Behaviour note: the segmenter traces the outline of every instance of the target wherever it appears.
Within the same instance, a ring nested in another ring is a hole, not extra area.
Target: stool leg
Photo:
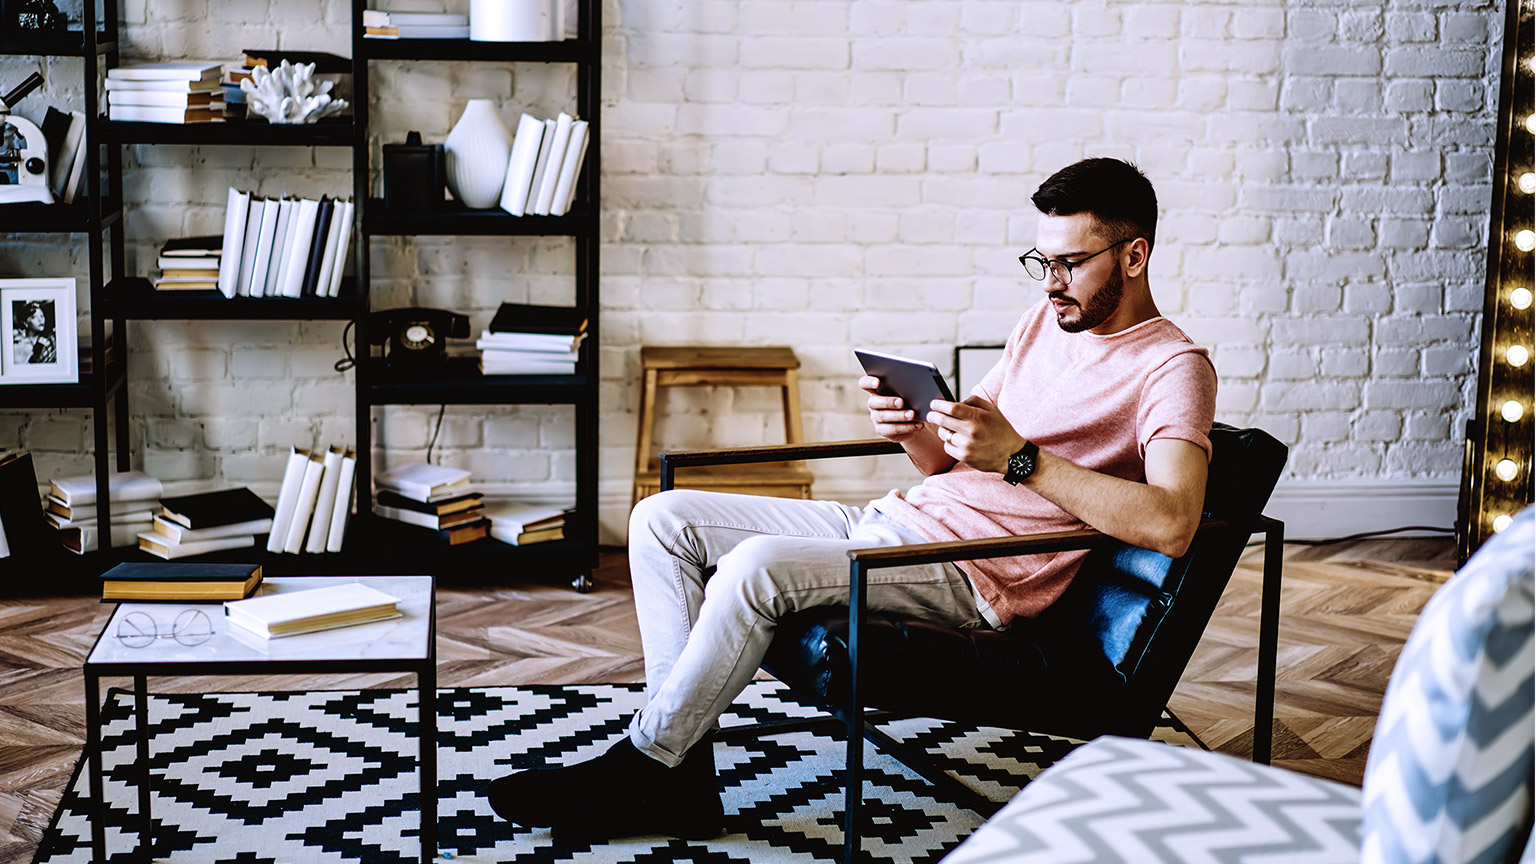
[[[785,372],[784,386],[782,390],[786,435],[786,443],[794,444],[803,443],[804,438],[797,370],[790,369]]]
[[[651,456],[654,416],[658,385],[658,369],[645,369],[643,380],[641,402],[637,419],[637,437],[636,470],[637,474],[648,470]],[[632,507],[637,503],[641,496],[640,484],[636,482],[632,498]]]

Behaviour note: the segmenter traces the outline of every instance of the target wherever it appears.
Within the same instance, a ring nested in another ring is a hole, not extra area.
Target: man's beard
[[[1058,325],[1064,332],[1075,333],[1090,330],[1102,324],[1112,316],[1119,306],[1124,294],[1124,280],[1120,262],[1117,259],[1114,271],[1103,286],[1087,299],[1087,305],[1079,304],[1080,314],[1076,321],[1069,321],[1058,312]]]

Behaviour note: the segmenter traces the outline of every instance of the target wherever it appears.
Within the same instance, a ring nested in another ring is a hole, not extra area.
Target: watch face
[[[413,322],[406,325],[401,332],[400,339],[402,347],[414,350],[421,350],[429,347],[436,341],[435,334],[429,325],[423,322]]]

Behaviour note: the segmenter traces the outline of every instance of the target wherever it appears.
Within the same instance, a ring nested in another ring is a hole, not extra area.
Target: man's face
[[[1080,332],[1098,327],[1110,318],[1118,308],[1124,293],[1124,278],[1116,251],[1111,250],[1073,268],[1069,286],[1057,281],[1052,267],[1043,284],[1052,304],[1061,330],[1070,333]],[[1114,241],[1100,235],[1091,214],[1080,213],[1068,216],[1040,215],[1037,225],[1036,251],[1046,259],[1070,262],[1081,261],[1109,246]]]

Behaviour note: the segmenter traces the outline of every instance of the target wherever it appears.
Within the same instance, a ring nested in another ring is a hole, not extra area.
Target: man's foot
[[[555,841],[562,844],[591,844],[618,837],[660,833],[685,839],[705,839],[719,835],[723,824],[723,810],[715,778],[712,748],[706,740],[696,745],[680,765],[671,769],[640,751],[626,737],[617,742],[603,755],[576,765],[528,770],[496,779],[486,793],[493,810],[504,819],[529,828],[552,827]]]

